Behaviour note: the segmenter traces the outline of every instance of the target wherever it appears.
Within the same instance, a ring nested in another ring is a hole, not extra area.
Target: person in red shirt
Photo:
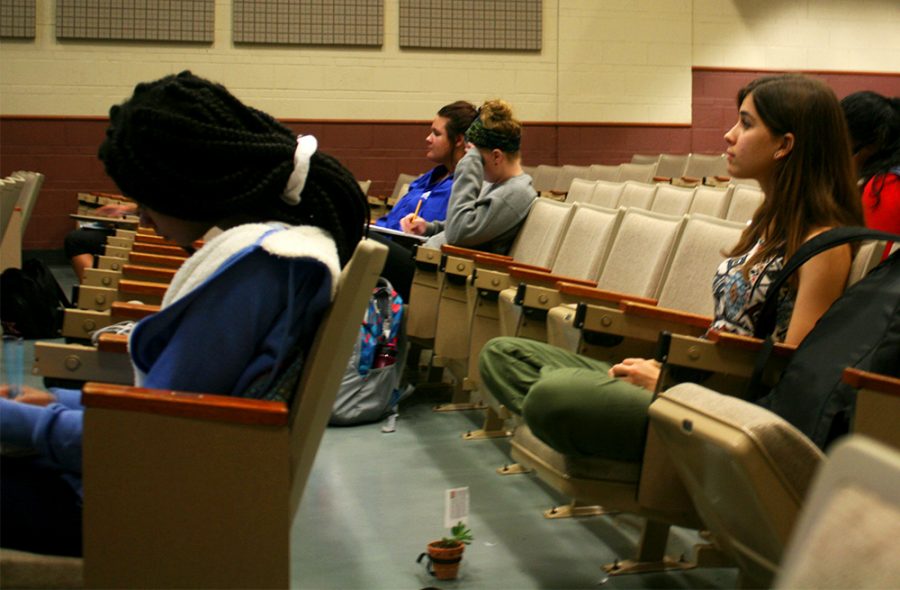
[[[854,160],[863,190],[862,201],[866,225],[872,229],[900,233],[900,97],[888,98],[871,91],[861,91],[849,95],[840,102],[846,117],[851,138]],[[891,252],[892,244],[887,245],[885,257]]]

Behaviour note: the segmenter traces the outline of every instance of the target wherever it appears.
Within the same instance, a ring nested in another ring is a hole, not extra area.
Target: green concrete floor
[[[442,588],[574,589],[607,588],[730,588],[737,584],[736,569],[712,569],[606,578],[600,565],[632,556],[640,530],[641,519],[628,515],[552,520],[545,519],[541,511],[569,500],[553,492],[532,474],[501,476],[494,470],[510,461],[508,440],[464,441],[460,435],[479,426],[480,412],[435,413],[431,408],[439,398],[416,393],[403,405],[395,434],[382,434],[379,424],[327,430],[293,530],[293,582],[296,587],[314,589],[416,589],[432,585]],[[468,485],[471,499],[470,526],[476,539],[466,550],[458,581],[448,583],[434,581],[415,560],[427,543],[443,535],[444,490]],[[669,553],[677,558],[699,540],[694,532],[676,528],[670,538]]]

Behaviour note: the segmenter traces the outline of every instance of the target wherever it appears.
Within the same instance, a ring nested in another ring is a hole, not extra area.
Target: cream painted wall
[[[398,0],[385,0],[385,44],[379,49],[335,49],[311,47],[233,46],[231,39],[231,0],[216,0],[215,42],[212,46],[133,43],[56,42],[54,31],[55,1],[38,0],[36,40],[0,42],[0,113],[11,115],[105,115],[109,105],[128,97],[134,84],[188,68],[196,73],[222,82],[242,99],[281,118],[422,120],[430,118],[438,106],[461,97],[477,102],[500,95],[512,103],[523,120],[690,123],[691,66],[887,71],[900,72],[900,7],[896,0],[544,0],[543,49],[538,53],[401,50],[398,46]]]
[[[693,65],[714,67],[878,72],[900,72],[900,3],[896,0],[693,0]]]

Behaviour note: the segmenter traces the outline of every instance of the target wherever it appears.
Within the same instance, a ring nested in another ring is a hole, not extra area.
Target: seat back
[[[589,178],[596,180],[601,180],[611,182],[616,182],[619,172],[619,165],[610,165],[594,164],[590,166],[590,174]]]
[[[553,190],[558,176],[561,171],[561,166],[542,164],[537,166],[533,178],[533,187],[538,193],[547,192]]]
[[[660,155],[656,172],[656,176],[671,178],[680,178],[684,173],[688,160],[688,154],[664,154]]]
[[[730,186],[723,188],[716,188],[702,185],[696,187],[691,205],[689,209],[690,214],[697,213],[719,218],[724,218],[727,212],[731,199],[734,187]]]
[[[84,540],[85,582],[88,587],[179,587],[202,588],[247,587],[288,587],[290,580],[290,529],[363,317],[369,297],[386,258],[386,246],[364,239],[339,278],[335,298],[324,316],[302,367],[302,375],[291,403],[209,395],[183,394],[93,383],[84,386]],[[245,543],[223,543],[223,539],[243,539]],[[169,485],[169,493],[159,493]]]
[[[649,164],[656,164],[659,160],[659,155],[639,154],[634,154],[631,159],[631,163],[644,165]]]
[[[645,164],[624,163],[619,165],[619,173],[616,179],[620,182],[631,180],[644,183],[650,183],[656,174],[657,167],[657,163]]]
[[[900,562],[897,558],[897,540],[900,536],[900,452],[862,436],[856,435],[842,440],[829,450],[828,459],[817,475],[785,553],[781,568],[774,585],[775,589],[808,588],[893,588],[900,580]]]
[[[566,193],[570,190],[570,186],[575,178],[585,178],[590,170],[590,166],[563,165],[556,178],[554,186],[552,190],[559,193]]]
[[[649,184],[644,182],[626,181],[617,205],[620,208],[627,208],[632,207],[642,209],[650,209],[657,189],[657,184]]]
[[[690,153],[683,176],[701,178],[727,175],[727,161],[724,154],[717,154],[713,155]]]
[[[704,315],[712,315],[714,304],[711,287],[715,270],[725,257],[723,253],[735,245],[745,227],[741,224],[701,215],[691,215],[686,223],[675,252],[665,270],[658,301],[658,306]]]
[[[612,208],[617,208],[620,196],[625,187],[624,183],[615,182],[602,180],[598,180],[590,199],[590,203],[601,207]]]
[[[598,279],[598,284],[600,288],[646,297],[656,297],[663,271],[682,231],[685,219],[681,217],[667,216],[644,210],[631,208],[625,211],[609,254]]]
[[[342,272],[335,297],[319,328],[304,364],[303,372],[290,409],[291,455],[291,521],[296,513],[343,376],[354,345],[359,335],[359,327],[368,304],[369,298],[382,270],[387,254],[387,247],[372,240],[363,240],[358,244],[353,256]]]
[[[566,203],[589,202],[597,182],[593,180],[588,180],[581,178],[574,178],[570,184],[566,198]]]
[[[397,201],[407,192],[409,184],[417,178],[415,175],[400,173],[396,181],[392,192],[388,199],[388,203],[392,205]]]
[[[27,227],[32,212],[36,203],[39,193],[44,181],[44,175],[40,173],[28,171],[18,171],[13,173],[12,177],[24,180],[24,184],[19,201],[19,205],[22,210],[22,228]]]
[[[357,182],[359,183],[360,189],[364,195],[367,195],[369,190],[371,186],[372,181],[370,180],[361,180]]]
[[[597,276],[605,261],[623,215],[624,210],[604,208],[584,203],[577,203],[567,230],[564,235],[552,268],[553,274],[570,277],[589,279]]]
[[[524,223],[521,228],[510,249],[509,254],[517,261],[525,264],[549,267],[555,258],[562,237],[566,231],[574,208],[572,204],[560,202],[548,199],[535,199]]]
[[[764,198],[764,193],[759,189],[748,185],[738,184],[732,190],[732,196],[725,217],[726,220],[741,222],[745,223],[751,220],[753,215],[762,203]]]
[[[847,282],[847,288],[861,279],[881,261],[881,258],[886,246],[886,242],[878,240],[876,241],[869,241],[861,243],[853,259]]]
[[[656,194],[650,209],[663,214],[681,216],[687,214],[692,202],[694,195],[695,187],[681,187],[669,184],[658,184]]]
[[[5,235],[8,226],[13,216],[13,212],[17,205],[24,186],[24,182],[14,178],[8,177],[0,180],[0,236]]]
[[[690,495],[699,514],[721,548],[733,558],[749,582],[767,587],[775,572],[817,467],[824,458],[820,450],[798,430],[776,415],[761,407],[734,397],[722,395],[696,384],[684,383],[665,391],[650,406],[649,414],[652,428],[659,436]]]

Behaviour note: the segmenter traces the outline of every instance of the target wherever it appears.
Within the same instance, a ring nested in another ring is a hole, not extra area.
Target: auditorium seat
[[[89,587],[184,587],[201,588],[290,586],[290,530],[354,342],[358,337],[358,324],[346,318],[361,317],[386,255],[384,246],[367,240],[360,243],[353,258],[342,273],[336,295],[303,366],[301,380],[291,403],[273,402],[132,388],[90,383],[84,387],[84,580]],[[223,539],[241,539],[240,543],[223,543]]]

